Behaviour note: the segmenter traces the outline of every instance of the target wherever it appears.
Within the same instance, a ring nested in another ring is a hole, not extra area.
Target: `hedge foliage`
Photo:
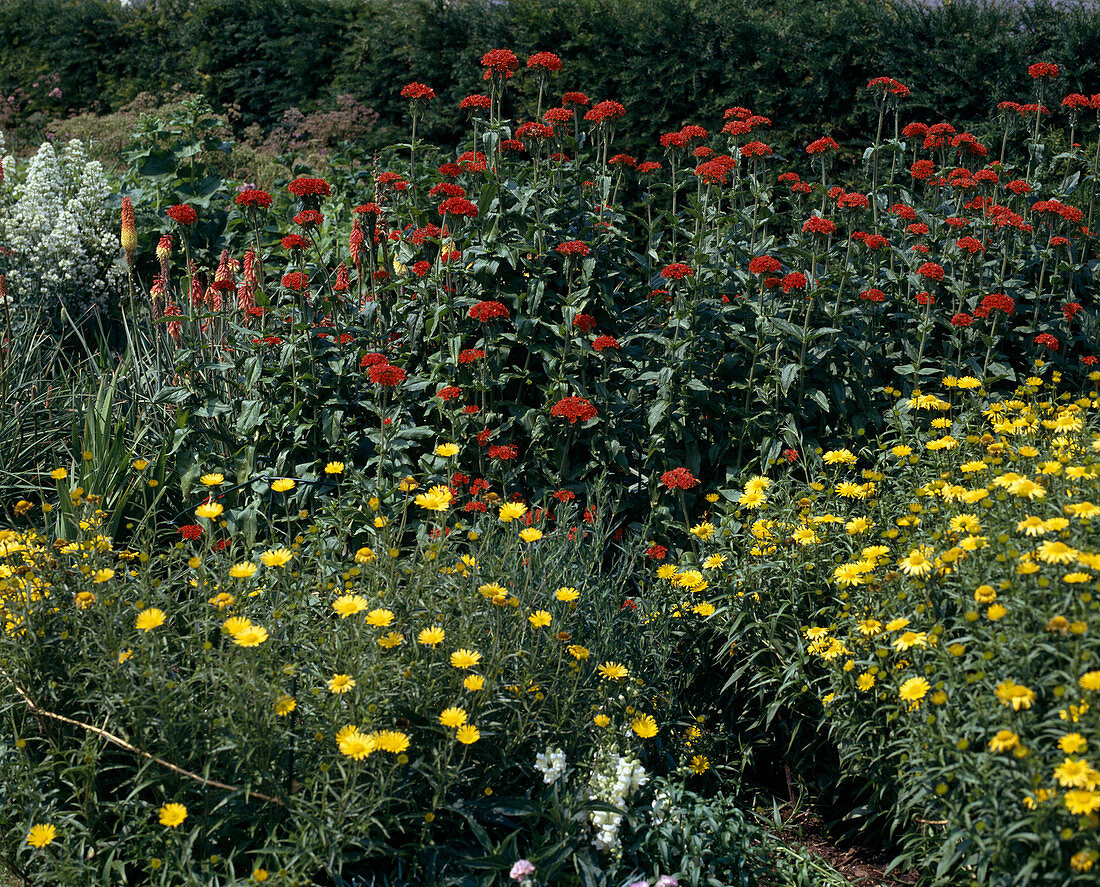
[[[1041,57],[1075,73],[1069,91],[1100,92],[1100,10],[1085,2],[1014,4],[975,0],[931,5],[909,0],[826,0],[812,4],[780,0],[445,0],[271,0],[155,0],[125,8],[115,0],[9,0],[0,10],[0,85],[7,98],[18,90],[18,114],[0,111],[0,125],[9,128],[34,116],[56,118],[81,109],[117,110],[141,92],[166,93],[176,88],[203,93],[212,103],[236,106],[240,126],[274,124],[289,107],[314,108],[347,93],[380,112],[382,127],[398,124],[406,107],[397,88],[414,75],[430,83],[442,99],[423,134],[437,142],[456,141],[462,129],[457,100],[481,87],[474,61],[493,46],[509,46],[521,54],[545,50],[558,52],[570,73],[558,89],[596,89],[628,106],[630,151],[684,122],[715,115],[731,103],[752,106],[773,117],[794,145],[816,135],[825,120],[839,140],[867,132],[873,111],[857,99],[857,87],[883,72],[912,85],[925,104],[912,110],[916,118],[943,116],[962,128],[983,118],[991,100],[1016,99],[1027,92],[1026,63]],[[60,73],[61,98],[50,96],[44,76]],[[536,97],[518,92],[515,116],[522,117]]]

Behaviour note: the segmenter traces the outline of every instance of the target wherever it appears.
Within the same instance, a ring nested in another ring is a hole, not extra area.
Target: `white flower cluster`
[[[613,754],[596,766],[590,781],[591,798],[622,809],[628,800],[649,778],[641,764],[636,759]],[[596,833],[592,843],[601,851],[613,851],[619,848],[619,831],[622,820],[622,814],[605,811],[594,811],[589,816]]]
[[[89,160],[82,142],[73,139],[58,155],[51,143],[44,143],[20,176],[13,158],[4,158],[6,187],[13,189],[5,210],[0,216],[0,240],[11,252],[7,259],[9,293],[13,303],[30,307],[41,305],[50,316],[59,317],[59,301],[75,320],[90,310],[102,310],[121,282],[122,273],[115,263],[120,251],[114,216],[105,202],[111,191],[100,162]]]
[[[566,767],[566,759],[564,753],[561,749],[552,749],[548,748],[546,752],[541,752],[536,755],[534,768],[541,773],[546,784],[552,784],[564,774]]]

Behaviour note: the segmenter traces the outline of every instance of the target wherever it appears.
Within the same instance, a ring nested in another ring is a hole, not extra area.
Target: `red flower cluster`
[[[1029,65],[1028,69],[1028,73],[1033,79],[1048,78],[1053,79],[1059,76],[1059,68],[1057,64],[1042,62]]]
[[[984,297],[979,306],[974,312],[974,316],[980,318],[985,318],[993,311],[1000,311],[1006,315],[1011,316],[1015,313],[1015,301],[1010,297],[1002,293],[993,293]]]
[[[309,283],[309,277],[307,273],[303,272],[290,272],[282,276],[282,285],[289,289],[300,291],[308,287]]]
[[[410,82],[402,88],[400,93],[402,97],[414,101],[429,101],[435,98],[435,93],[433,89],[422,83],[416,82]]]
[[[440,182],[431,188],[428,195],[433,199],[441,196],[446,197],[455,197],[462,198],[466,197],[466,190],[454,182]]]
[[[457,398],[462,395],[462,389],[456,386],[446,386],[436,394],[437,398],[446,402]]]
[[[650,559],[657,560],[663,560],[667,555],[667,548],[658,544],[652,544],[645,550],[645,556]]]
[[[1031,206],[1034,213],[1048,213],[1059,216],[1069,223],[1077,223],[1082,221],[1084,217],[1083,211],[1078,208],[1071,205],[1066,205],[1055,199],[1043,201],[1037,201]]]
[[[687,277],[695,276],[693,270],[686,264],[677,262],[669,264],[662,269],[660,273],[661,277],[667,280],[681,280]]]
[[[182,538],[189,541],[192,541],[201,537],[204,531],[201,526],[192,524],[190,525],[184,525],[179,528],[179,532]]]
[[[875,303],[882,303],[885,298],[885,294],[881,289],[875,288],[870,288],[870,289],[860,292],[859,297],[862,300],[869,301]]]
[[[836,223],[817,215],[812,215],[804,224],[801,229],[803,233],[809,233],[826,235],[830,235],[836,233]]]
[[[781,283],[781,287],[784,293],[788,293],[796,289],[803,290],[807,287],[808,281],[806,275],[800,272],[791,272],[783,277]]]
[[[910,93],[909,87],[890,77],[881,76],[874,78],[868,82],[867,87],[869,89],[880,91],[884,94],[890,94],[900,98],[908,97]]]
[[[293,222],[301,227],[319,227],[323,222],[323,216],[319,211],[313,210],[304,210],[293,217]]]
[[[916,273],[921,277],[928,280],[943,281],[945,272],[942,266],[934,262],[925,262],[916,269]]]
[[[967,252],[973,255],[984,252],[984,247],[982,243],[975,238],[967,236],[956,240],[956,247],[962,251]]]
[[[910,174],[912,178],[921,181],[926,181],[934,174],[934,165],[932,161],[926,159],[924,160],[919,160],[913,163],[910,168]]]
[[[167,217],[181,225],[188,226],[194,225],[198,219],[197,211],[189,205],[185,204],[170,206],[166,211]]]
[[[602,335],[595,338],[592,344],[592,349],[598,353],[605,349],[613,349],[618,350],[620,346],[617,340],[613,336],[607,335]]]
[[[283,237],[281,241],[282,248],[287,251],[294,250],[303,250],[308,248],[313,244],[309,239],[297,234],[292,234]]]
[[[827,151],[839,151],[839,145],[832,137],[822,137],[810,143],[806,148],[807,154],[816,154],[823,153]]]
[[[484,54],[481,59],[481,64],[485,69],[485,80],[493,76],[497,76],[510,78],[518,67],[518,60],[513,51],[505,49],[494,49]]]
[[[1048,333],[1040,333],[1034,338],[1035,343],[1040,346],[1052,351],[1058,351],[1060,343],[1056,337]]]
[[[538,122],[526,122],[516,129],[515,135],[518,140],[525,141],[537,139],[548,139],[553,138],[554,134],[552,127]]]
[[[918,305],[924,307],[928,307],[935,304],[936,300],[932,294],[928,292],[918,292],[915,296],[915,300]]]
[[[749,261],[749,272],[754,275],[771,274],[779,273],[782,269],[781,263],[776,257],[764,255],[756,257]]]
[[[740,151],[743,156],[749,156],[768,157],[773,156],[774,153],[772,148],[766,144],[760,141],[750,141],[741,147]]]
[[[589,106],[590,100],[584,92],[572,91],[564,93],[562,100],[562,105],[565,106],[575,105],[580,106]]]
[[[468,314],[472,318],[482,323],[486,323],[494,319],[501,318],[506,319],[510,317],[509,311],[505,305],[498,301],[481,301],[470,307]]]
[[[491,108],[491,97],[480,94],[475,94],[464,97],[459,104],[460,109],[473,111],[488,110]]]
[[[584,242],[577,240],[571,240],[558,245],[555,249],[558,253],[568,256],[588,256],[590,253],[590,249]]]
[[[465,349],[459,352],[458,361],[462,364],[469,364],[486,357],[486,352],[481,349]]]
[[[304,176],[299,176],[290,182],[287,187],[288,192],[298,197],[315,196],[328,197],[331,193],[331,189],[328,183],[320,178]]]
[[[545,51],[532,54],[528,59],[526,65],[528,69],[536,69],[549,72],[560,72],[562,69],[562,62],[559,56],[554,53]]]
[[[595,318],[591,315],[583,313],[578,313],[573,320],[573,326],[579,329],[586,334],[592,331],[596,323]]]
[[[679,467],[666,472],[661,475],[660,482],[665,487],[670,490],[678,489],[687,490],[697,486],[699,482],[686,467]]]
[[[514,460],[518,455],[518,447],[514,445],[496,445],[488,447],[487,454],[489,458],[504,461]]]
[[[249,207],[263,208],[265,209],[270,207],[272,203],[272,196],[267,191],[256,189],[246,189],[239,192],[236,196],[235,201],[237,205]]]
[[[870,205],[869,199],[864,194],[857,192],[842,193],[837,198],[837,208],[858,209],[867,209]]]
[[[449,215],[456,216],[463,216],[473,218],[478,215],[478,206],[465,198],[452,197],[442,202],[438,207],[438,211],[441,216]]]
[[[388,359],[382,354],[375,352],[367,352],[361,359],[360,364],[360,368],[367,368],[375,365],[388,363]]]
[[[1077,302],[1067,302],[1062,307],[1062,313],[1067,323],[1072,322],[1076,315],[1082,308],[1081,304]]]
[[[631,155],[625,154],[616,154],[608,160],[609,165],[624,166],[631,168],[635,168],[637,165],[637,159]]]
[[[579,421],[587,421],[599,415],[596,409],[587,399],[582,397],[570,396],[561,399],[550,409],[551,417],[567,418],[572,425]]]
[[[599,102],[595,105],[585,114],[584,120],[600,124],[620,118],[625,115],[625,107],[621,104],[615,101],[609,100]]]
[[[405,369],[384,362],[374,364],[369,367],[368,376],[372,383],[386,387],[395,387],[408,378]]]
[[[956,328],[967,328],[972,325],[974,318],[969,314],[962,312],[954,315],[951,319],[952,326]]]

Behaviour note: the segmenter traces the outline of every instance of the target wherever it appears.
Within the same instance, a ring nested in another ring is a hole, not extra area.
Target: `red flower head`
[[[287,187],[288,192],[299,197],[313,196],[328,197],[331,193],[331,188],[325,180],[319,178],[304,176],[299,176],[289,183]]]
[[[323,222],[323,216],[319,211],[313,210],[306,210],[296,214],[293,218],[293,222],[303,228],[314,227],[319,227]]]
[[[631,155],[623,154],[616,154],[609,159],[608,163],[612,165],[620,165],[632,168],[637,167],[637,159]]]
[[[910,168],[910,175],[915,179],[922,181],[927,181],[932,175],[934,171],[934,165],[932,161],[927,159],[915,161]]]
[[[416,276],[421,278],[425,276],[430,272],[431,266],[430,262],[423,260],[415,262],[411,267],[411,269]]]
[[[752,111],[747,108],[740,106],[735,106],[724,110],[723,119],[731,119],[745,120],[753,116]]]
[[[348,268],[345,263],[341,262],[337,268],[336,280],[333,285],[334,292],[345,292],[350,289],[350,280]]]
[[[270,207],[272,203],[272,195],[266,191],[257,189],[244,189],[236,195],[235,201],[237,205],[248,207],[253,207],[259,209],[266,209]]]
[[[793,448],[786,448],[780,453],[790,464],[798,460],[799,454],[798,450]]]
[[[1062,100],[1062,107],[1066,108],[1072,111],[1085,110],[1092,109],[1092,103],[1088,96],[1076,93],[1071,93]]]
[[[776,274],[782,271],[782,267],[781,263],[777,258],[765,255],[756,257],[749,261],[749,272],[754,275],[769,274]]]
[[[922,138],[927,135],[929,128],[925,123],[914,122],[906,125],[901,132],[906,139]]]
[[[445,402],[461,397],[462,393],[462,389],[456,386],[446,386],[436,394],[437,398]]]
[[[863,194],[858,192],[842,193],[837,199],[837,204],[838,208],[851,209],[866,209],[870,207],[869,199]]]
[[[290,272],[282,276],[282,285],[289,289],[300,291],[307,288],[309,284],[309,277],[307,273],[303,272]]]
[[[595,326],[596,321],[592,315],[581,313],[575,316],[573,320],[573,326],[579,329],[585,334],[590,333]]]
[[[472,363],[486,357],[486,351],[479,349],[465,349],[460,352],[458,357],[459,363],[466,364]]]
[[[454,216],[462,216],[473,218],[478,215],[478,206],[465,198],[448,198],[439,205],[438,211],[441,216],[451,215]]]
[[[431,188],[428,196],[434,199],[441,197],[457,197],[462,198],[466,197],[466,190],[454,182],[440,182]]]
[[[708,137],[708,131],[702,126],[689,124],[684,126],[679,133],[688,141],[705,141]]]
[[[885,294],[881,289],[873,288],[860,292],[859,297],[862,300],[869,301],[875,303],[882,303],[885,298]]]
[[[560,72],[562,69],[562,62],[559,56],[554,53],[545,51],[532,54],[528,59],[526,65],[528,69],[534,69],[544,72]]]
[[[951,319],[951,323],[954,328],[966,328],[972,325],[974,318],[969,314],[961,312],[955,315]]]
[[[905,230],[908,235],[919,236],[927,235],[930,231],[929,226],[923,222],[915,222],[906,226]]]
[[[1053,79],[1059,76],[1059,68],[1057,64],[1042,62],[1029,65],[1028,70],[1028,74],[1034,79],[1039,79],[1044,78]]]
[[[179,532],[182,538],[189,541],[192,541],[201,537],[204,531],[201,526],[192,524],[179,527]]]
[[[694,276],[693,270],[686,264],[677,262],[669,264],[662,269],[660,273],[661,277],[667,280],[681,280],[685,278]]]
[[[815,214],[806,221],[802,227],[802,232],[815,234],[830,235],[836,232],[836,223]]]
[[[682,132],[670,132],[660,136],[660,146],[667,149],[672,148],[682,148],[686,146],[687,140]]]
[[[802,290],[806,289],[808,282],[806,275],[800,272],[790,272],[782,278],[781,286],[784,293],[789,293],[793,290]]]
[[[468,312],[470,317],[482,323],[486,323],[494,319],[501,318],[506,319],[510,317],[509,312],[505,305],[498,301],[481,301],[470,307]]]
[[[777,177],[777,181],[781,183],[798,183],[801,179],[799,174],[793,171],[789,171],[781,174]]]
[[[1062,313],[1067,323],[1072,321],[1082,308],[1081,304],[1077,302],[1067,302],[1062,307]]]
[[[402,88],[400,93],[402,97],[414,101],[426,102],[435,99],[435,93],[433,89],[422,83],[416,82],[410,82]]]
[[[883,76],[872,79],[867,83],[867,88],[873,90],[878,91],[885,95],[889,94],[901,98],[908,97],[910,93],[909,87],[892,78]]]
[[[984,297],[979,307],[974,315],[984,317],[995,310],[999,311],[1011,317],[1015,312],[1015,301],[1010,297],[1002,293],[993,293]]]
[[[585,398],[570,396],[559,400],[551,409],[551,417],[567,418],[572,425],[579,421],[587,421],[596,417],[598,413],[595,407]]]
[[[562,99],[563,106],[581,106],[586,107],[590,105],[590,100],[584,93],[576,91],[565,92]]]
[[[645,556],[650,559],[657,560],[663,560],[667,555],[667,548],[663,546],[654,543],[647,548],[645,552]]]
[[[917,268],[916,273],[921,277],[929,280],[942,281],[944,277],[944,268],[940,265],[934,262],[925,262]]]
[[[189,205],[185,204],[170,206],[166,211],[167,217],[181,225],[188,226],[194,225],[198,219],[197,211]]]
[[[640,174],[646,174],[652,172],[659,171],[662,167],[660,163],[651,161],[647,161],[638,164],[636,171]]]
[[[591,108],[584,116],[584,120],[600,124],[612,121],[625,116],[625,107],[618,102],[610,100],[606,100],[598,103]]]
[[[386,387],[394,387],[398,385],[406,379],[407,375],[404,369],[387,363],[376,363],[369,367],[368,372],[368,377],[372,383]]]
[[[923,307],[933,306],[936,302],[935,296],[928,292],[920,292],[915,295],[915,300],[917,304]]]
[[[696,176],[700,178],[706,185],[717,186],[728,184],[729,171],[731,166],[721,158],[710,160],[698,165],[694,171]]]
[[[517,140],[526,141],[538,139],[552,139],[554,135],[552,127],[536,122],[526,122],[517,128],[515,134]]]
[[[1094,355],[1086,355],[1081,357],[1081,363],[1087,366],[1095,366],[1100,360]]]
[[[518,455],[518,447],[514,445],[495,445],[488,447],[487,452],[488,458],[504,461],[508,461],[516,459]]]
[[[806,148],[807,153],[812,154],[820,154],[828,151],[839,152],[839,146],[837,142],[830,137],[823,137],[810,143]]]
[[[678,489],[687,490],[696,486],[700,483],[687,468],[679,467],[663,473],[660,479],[660,483],[668,489],[673,490]]]
[[[360,368],[367,368],[375,365],[388,363],[387,358],[382,354],[375,352],[369,352],[364,354],[360,362]]]
[[[548,109],[543,115],[543,119],[546,123],[551,125],[564,124],[571,122],[574,118],[574,112],[567,108],[561,107]]]
[[[516,139],[505,139],[500,142],[500,151],[513,151],[519,153],[525,152],[526,148],[523,143]]]
[[[474,94],[465,97],[460,101],[459,106],[462,110],[476,111],[489,110],[491,106],[491,99],[488,95]]]
[[[494,49],[484,54],[481,59],[481,65],[486,68],[484,79],[489,79],[493,76],[510,78],[518,67],[518,59],[511,50],[503,49]]]
[[[741,147],[740,151],[743,156],[754,157],[769,157],[774,155],[773,149],[765,143],[758,141],[751,141]]]
[[[973,255],[984,252],[984,247],[981,242],[972,237],[967,236],[956,240],[956,247],[962,251],[967,252]]]
[[[872,251],[880,249],[889,245],[889,241],[885,236],[874,234],[868,234],[863,240],[864,246]]]
[[[570,256],[588,256],[590,252],[589,248],[584,242],[577,240],[571,240],[563,243],[555,247],[556,251],[563,255]]]
[[[1041,333],[1036,336],[1034,340],[1036,344],[1051,351],[1059,351],[1059,340],[1054,336],[1048,333]]]
[[[598,353],[605,349],[613,349],[618,350],[620,346],[617,339],[609,335],[602,335],[595,338],[592,344],[592,349]]]

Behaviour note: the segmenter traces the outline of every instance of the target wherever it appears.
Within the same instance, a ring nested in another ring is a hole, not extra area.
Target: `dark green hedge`
[[[1100,92],[1100,8],[1087,0],[1022,4],[967,0],[937,4],[905,0],[405,0],[155,0],[124,9],[116,0],[6,0],[0,7],[0,85],[7,93],[53,71],[60,73],[64,108],[115,110],[141,91],[165,92],[175,87],[204,93],[216,104],[239,106],[241,125],[273,123],[291,105],[307,109],[347,92],[381,112],[383,124],[403,125],[406,109],[397,92],[410,78],[430,83],[438,92],[425,136],[444,142],[456,139],[465,127],[455,105],[463,95],[482,89],[477,61],[485,50],[505,45],[520,54],[547,49],[561,54],[567,66],[554,85],[624,102],[631,114],[619,147],[644,153],[656,134],[687,121],[714,122],[729,104],[744,104],[772,117],[781,129],[774,141],[797,143],[829,131],[840,139],[868,129],[870,110],[858,90],[871,76],[891,75],[913,86],[912,118],[947,119],[961,127],[985,117],[992,102],[1032,95],[1025,65],[1040,58],[1062,65],[1064,91]],[[529,112],[534,101],[530,80],[517,77],[513,111]]]

